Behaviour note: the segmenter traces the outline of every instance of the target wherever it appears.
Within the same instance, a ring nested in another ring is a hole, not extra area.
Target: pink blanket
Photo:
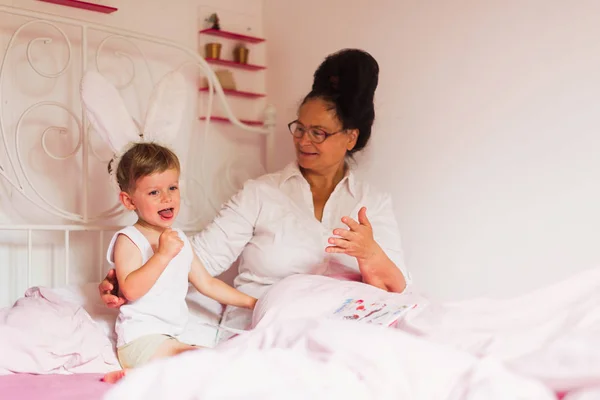
[[[112,386],[101,381],[102,374],[47,375],[14,374],[6,376],[0,376],[0,398],[4,399],[27,400],[79,400],[83,399],[90,400],[100,400],[104,395]]]
[[[63,300],[49,289],[41,287],[33,287],[28,289],[24,297],[18,300],[13,307],[0,310],[0,374],[19,373],[50,374],[63,373],[81,373],[92,372],[103,373],[120,368],[111,343],[102,331],[91,319],[85,310],[80,306]]]

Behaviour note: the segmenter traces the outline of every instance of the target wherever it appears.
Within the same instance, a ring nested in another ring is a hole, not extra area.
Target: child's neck
[[[140,218],[138,218],[137,223],[136,221],[135,226],[144,230],[160,235],[165,229],[165,228],[151,224],[147,222]]]

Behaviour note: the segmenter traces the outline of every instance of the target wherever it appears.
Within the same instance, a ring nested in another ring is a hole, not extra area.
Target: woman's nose
[[[312,145],[312,142],[310,138],[310,134],[309,131],[305,131],[301,138],[298,139],[299,144],[303,146]]]

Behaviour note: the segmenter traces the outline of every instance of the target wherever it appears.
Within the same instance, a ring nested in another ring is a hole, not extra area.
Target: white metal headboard
[[[0,5],[0,28],[8,39],[1,56],[0,77],[0,186],[4,186],[3,196],[11,200],[0,204],[5,212],[10,202],[26,208],[24,221],[0,223],[0,269],[0,282],[7,282],[11,292],[0,303],[10,302],[32,284],[35,257],[47,260],[42,254],[51,253],[55,255],[58,235],[63,238],[62,262],[63,268],[59,278],[52,276],[53,284],[68,283],[73,259],[72,232],[94,232],[96,240],[85,240],[92,250],[83,252],[83,258],[92,264],[93,273],[86,280],[96,280],[104,274],[105,232],[114,232],[123,224],[119,219],[122,213],[113,193],[113,206],[98,210],[91,206],[93,202],[104,195],[97,187],[108,183],[105,161],[92,136],[78,96],[79,81],[84,72],[92,68],[118,76],[114,62],[101,62],[104,55],[123,61],[127,78],[120,81],[120,89],[128,89],[133,103],[148,96],[148,89],[165,73],[155,74],[154,69],[184,70],[190,74],[195,93],[200,76],[205,77],[209,87],[205,101],[200,101],[206,121],[199,123],[197,113],[193,113],[192,135],[203,128],[204,145],[197,149],[185,143],[187,164],[192,165],[182,177],[184,203],[191,204],[195,200],[189,197],[195,186],[214,212],[221,200],[207,189],[218,173],[218,183],[229,185],[229,190],[237,189],[229,165],[209,174],[206,162],[207,154],[214,151],[206,142],[214,129],[209,118],[213,110],[214,92],[223,112],[240,130],[265,137],[263,170],[271,170],[274,147],[275,110],[272,106],[266,107],[263,127],[243,124],[235,115],[216,76],[208,63],[194,50],[165,39],[88,22]],[[61,198],[71,209],[47,195],[40,187],[52,187],[54,179],[73,177],[81,187],[76,199]],[[38,165],[37,178],[29,171],[28,162],[36,165],[36,154],[60,162],[71,162],[62,172],[44,175],[44,164]],[[53,88],[39,95],[17,90],[19,75],[24,69],[31,72],[26,81],[40,80],[40,86]],[[192,208],[182,229],[193,231],[201,227],[199,216],[204,212]],[[24,151],[22,138],[32,131],[41,132],[37,150]],[[58,154],[51,146],[50,135],[70,136],[61,145],[73,148],[66,154]],[[12,110],[12,97],[21,95],[37,99],[23,110]],[[138,65],[142,66],[149,77],[144,94],[136,90]],[[64,124],[53,123],[39,126],[45,118],[31,118],[43,110],[47,117],[65,116]],[[40,236],[52,243],[52,248],[35,246],[33,236]],[[56,88],[64,84],[58,92],[66,101],[56,100]],[[57,58],[63,61],[52,70],[46,65],[55,63]],[[57,51],[56,42],[62,42],[63,47]],[[18,239],[16,231],[27,236]],[[99,181],[105,174],[106,182]],[[10,255],[15,250],[19,255]]]

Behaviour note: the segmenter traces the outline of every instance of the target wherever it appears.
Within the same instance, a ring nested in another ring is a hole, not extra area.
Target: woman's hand
[[[342,253],[355,257],[358,263],[359,269],[365,283],[372,285],[381,289],[393,292],[402,292],[406,286],[406,281],[402,273],[394,263],[387,256],[383,250],[374,239],[373,234],[373,229],[366,215],[366,208],[362,207],[359,211],[358,216],[358,222],[351,218],[346,216],[342,218],[342,222],[347,225],[349,229],[335,229],[332,233],[336,236],[328,238],[331,245],[326,248],[327,253]]]
[[[372,259],[384,252],[374,239],[372,227],[366,215],[366,208],[362,207],[358,214],[358,222],[351,218],[346,216],[342,218],[342,222],[347,225],[349,229],[336,229],[332,232],[336,237],[329,237],[329,243],[333,246],[328,246],[325,250],[329,253],[343,253],[357,258],[359,263]]]
[[[118,297],[118,282],[116,277],[116,273],[115,269],[111,269],[108,273],[104,280],[99,284],[99,292],[102,300],[108,308],[118,308],[126,302],[126,299],[122,297]]]

